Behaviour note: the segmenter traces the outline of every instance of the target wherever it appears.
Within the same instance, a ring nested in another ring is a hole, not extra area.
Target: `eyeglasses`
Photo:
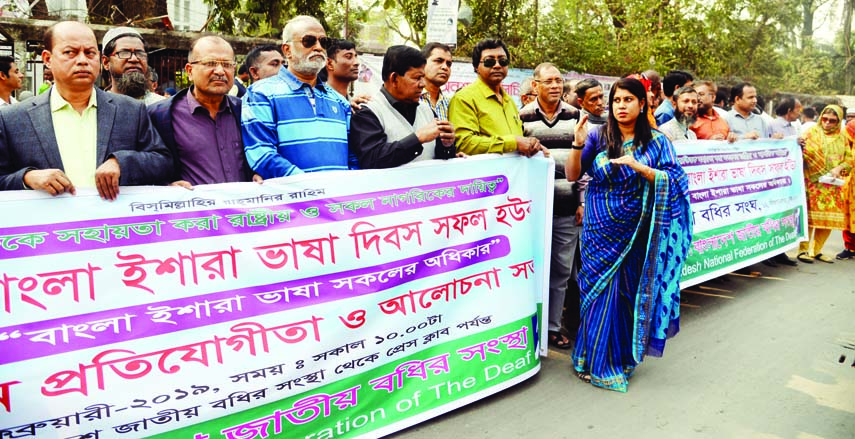
[[[140,60],[147,60],[147,53],[144,51],[121,50],[112,54],[120,59],[129,59],[134,55]]]
[[[332,41],[332,39],[325,36],[318,37],[313,35],[304,35],[300,41],[304,48],[308,49],[314,47],[317,42],[320,42],[321,46],[325,48],[329,46]],[[293,42],[292,40],[288,42]]]
[[[564,81],[563,79],[559,78],[555,79],[545,80],[535,80],[535,82],[542,84],[546,86],[559,85],[563,85]]]
[[[510,62],[508,58],[503,57],[498,59],[493,58],[489,58],[485,60],[481,61],[481,62],[485,67],[490,68],[494,67],[495,66],[497,62],[501,67],[505,67],[509,65]]]
[[[188,63],[194,65],[201,65],[209,69],[216,69],[217,66],[221,66],[225,70],[233,70],[236,66],[236,62],[232,61],[218,60],[201,60]]]

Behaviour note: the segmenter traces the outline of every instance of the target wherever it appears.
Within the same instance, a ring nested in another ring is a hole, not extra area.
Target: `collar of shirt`
[[[425,88],[422,93],[420,98],[424,101],[431,105],[430,95],[429,91]],[[437,103],[438,103],[443,100],[444,96],[442,90],[440,89],[438,93]]]
[[[553,115],[552,119],[548,119],[551,121],[554,120],[561,114],[566,111],[570,111],[571,106],[562,100],[558,100],[558,106],[555,113]],[[540,99],[535,99],[537,111],[543,118],[545,120],[547,120],[546,112],[545,112],[540,104]]]
[[[711,108],[710,112],[704,114],[700,114],[697,119],[702,119],[700,118],[707,119],[713,121],[714,121],[720,118],[719,117],[718,112]]]
[[[389,102],[393,108],[395,108],[410,124],[414,123],[417,110],[419,103],[404,102],[393,97],[385,87],[385,85],[380,88],[381,92]]]
[[[755,117],[759,117],[758,115],[752,112],[750,112],[748,117],[743,116],[741,113],[734,109],[730,111],[732,111],[734,116],[740,118],[744,120],[750,120],[754,118]]]
[[[476,86],[482,91],[484,97],[488,98],[496,95],[497,99],[501,98],[504,103],[508,99],[512,98],[505,92],[504,88],[501,88],[501,96],[497,95],[495,91],[492,89],[478,76],[475,82]]]
[[[202,106],[200,102],[197,100],[193,94],[195,87],[192,85],[186,95],[185,94],[190,110],[190,114],[195,114],[197,110],[201,108],[204,113],[208,115],[208,110]],[[227,98],[224,96],[222,100],[219,108],[218,113],[225,111],[227,112],[231,112],[231,109],[227,102]]]
[[[60,94],[57,90],[55,86],[53,86],[50,91],[50,104],[51,112],[55,112],[60,110],[67,106],[71,108],[71,104],[66,101]],[[97,107],[97,101],[96,92],[93,87],[86,109],[93,107]]]
[[[281,78],[290,89],[295,91],[303,87],[311,87],[311,85],[302,81],[298,78],[286,67],[282,66],[278,74],[278,77]],[[314,88],[318,89],[326,93],[326,89],[324,83],[319,79],[321,78],[316,78],[316,84]]]

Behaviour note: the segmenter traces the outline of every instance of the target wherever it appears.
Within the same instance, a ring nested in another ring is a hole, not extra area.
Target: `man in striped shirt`
[[[294,175],[300,173],[348,169],[348,133],[351,114],[351,108],[335,96],[335,92],[317,78],[317,74],[326,64],[327,56],[324,48],[328,40],[324,30],[317,18],[306,16],[298,16],[289,21],[284,28],[282,51],[288,62],[287,68],[282,67],[276,76],[252,84],[243,99],[242,132],[247,160],[251,168],[265,179]]]
[[[451,73],[451,69],[453,62],[450,47],[444,44],[436,42],[430,42],[422,49],[422,55],[426,58],[427,62],[425,69],[425,87],[419,101],[427,103],[432,110],[436,118],[443,121],[448,121],[448,99],[442,92],[442,88],[449,80]]]

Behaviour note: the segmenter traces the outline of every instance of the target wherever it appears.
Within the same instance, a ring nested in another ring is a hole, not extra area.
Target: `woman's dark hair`
[[[602,138],[605,144],[610,159],[622,157],[623,153],[622,149],[623,141],[622,136],[618,122],[614,114],[614,106],[613,102],[616,90],[620,89],[628,91],[639,100],[640,110],[639,114],[635,122],[633,144],[636,148],[641,149],[652,140],[653,135],[647,113],[647,93],[645,87],[639,80],[632,78],[622,78],[613,84],[610,90],[608,104],[609,108],[608,115],[608,120],[605,130],[605,134]]]

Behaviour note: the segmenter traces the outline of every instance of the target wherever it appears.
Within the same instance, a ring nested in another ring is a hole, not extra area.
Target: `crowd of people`
[[[350,91],[359,74],[359,58],[353,42],[328,38],[320,21],[310,16],[297,16],[284,26],[282,46],[264,45],[253,48],[239,67],[232,46],[220,36],[204,36],[192,41],[185,70],[191,86],[163,97],[152,92],[158,81],[148,66],[148,48],[141,33],[121,26],[105,33],[100,49],[93,30],[81,22],[58,22],[45,32],[42,59],[52,79],[40,94],[17,104],[10,93],[20,86],[22,75],[11,57],[0,59],[0,190],[39,190],[52,195],[75,194],[77,188],[94,188],[104,200],[116,200],[122,185],[173,185],[191,189],[194,185],[255,181],[321,171],[390,168],[421,160],[439,160],[486,153],[553,156],[556,162],[547,338],[553,347],[573,350],[573,364],[578,377],[600,387],[626,392],[629,376],[645,355],[662,355],[666,339],[679,331],[679,276],[692,238],[687,176],[677,161],[673,143],[693,139],[727,141],[794,136],[803,144],[811,239],[800,248],[798,260],[832,262],[821,250],[831,229],[844,230],[846,246],[837,259],[855,257],[855,217],[843,193],[853,187],[822,184],[819,178],[845,179],[851,169],[855,121],[844,128],[843,110],[833,105],[816,112],[793,98],[780,99],[773,118],[758,110],[757,87],[743,82],[724,92],[714,82],[695,80],[689,72],[673,70],[662,78],[652,70],[617,80],[607,95],[597,79],[568,82],[554,64],[542,62],[521,88],[524,106],[520,109],[502,86],[512,59],[503,41],[488,38],[475,45],[470,58],[478,79],[449,97],[441,91],[451,76],[452,48],[431,42],[421,50],[406,46],[391,46],[383,56],[381,87],[368,96],[352,97]],[[569,307],[576,320],[562,316],[568,283],[579,285],[579,302]],[[766,264],[797,264],[784,254]],[[106,90],[95,87],[101,75],[110,80]]]

